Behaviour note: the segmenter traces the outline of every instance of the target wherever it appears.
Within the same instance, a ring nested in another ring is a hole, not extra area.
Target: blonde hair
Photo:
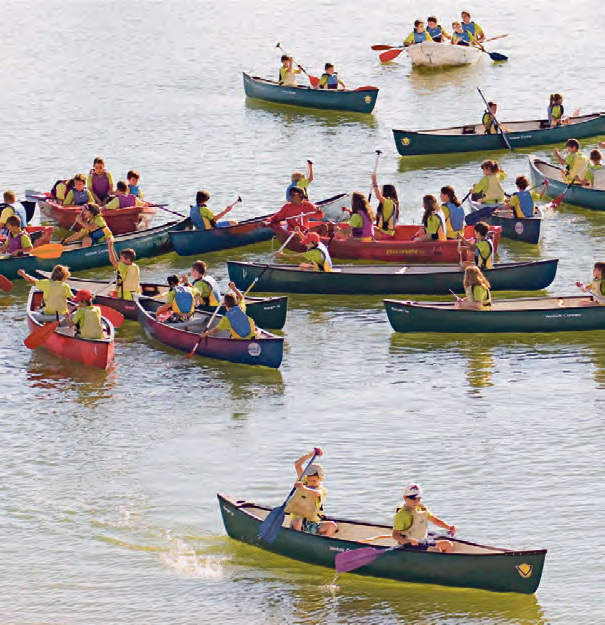
[[[295,171],[292,175],[291,179],[293,183],[294,182],[297,182],[301,180],[305,179],[305,175],[301,172],[299,171]]]
[[[463,284],[465,289],[477,285],[479,285],[486,289],[492,288],[489,282],[478,267],[473,265],[466,268],[464,276],[464,282]]]
[[[8,190],[4,192],[3,196],[4,202],[8,203],[12,203],[16,201],[16,196],[15,192],[11,190]]]
[[[81,173],[79,173],[74,176],[73,181],[81,181],[85,183],[87,182],[87,179],[85,175]]]
[[[68,267],[58,264],[53,269],[50,279],[54,281],[59,281],[61,282],[69,278],[71,274]]]

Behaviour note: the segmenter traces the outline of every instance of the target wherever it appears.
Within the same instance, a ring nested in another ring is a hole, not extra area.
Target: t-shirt
[[[207,206],[203,205],[198,207],[200,214],[205,226],[205,229],[211,229],[215,220],[215,215]]]
[[[489,290],[482,286],[477,284],[473,287],[472,292],[472,298],[474,302],[480,302],[483,304],[483,308],[487,308],[491,307],[491,298]]]
[[[316,219],[321,219],[323,216],[323,212],[313,204],[305,199],[300,205],[289,202],[286,204],[267,221],[274,223],[284,220],[286,220],[289,229],[293,230],[297,225],[303,229],[307,229],[309,225],[309,220],[312,215]]]
[[[566,164],[567,173],[566,176],[566,181],[571,182],[576,176],[581,178],[587,163],[587,158],[580,152],[576,152],[574,153],[569,153],[564,160]]]
[[[351,228],[362,228],[364,224],[364,222],[362,216],[358,213],[354,213],[351,217],[349,221],[349,224]]]
[[[594,172],[604,168],[603,164],[589,164],[586,169],[583,177],[588,183],[589,181],[591,188],[594,184]],[[2,217],[0,217],[0,222],[6,221]]]
[[[8,218],[8,217],[17,215],[13,207],[11,206],[6,206],[2,211],[0,215],[0,223],[1,223],[5,224]]]
[[[442,221],[439,216],[435,214],[431,214],[427,219],[426,232],[427,234],[431,234],[433,239],[445,239],[445,233],[443,229],[443,225]]]
[[[67,300],[71,297],[72,293],[70,287],[64,282],[53,281],[49,279],[43,279],[35,281],[35,287],[43,292],[44,306],[44,314],[52,315],[55,314],[64,314],[68,312]]]

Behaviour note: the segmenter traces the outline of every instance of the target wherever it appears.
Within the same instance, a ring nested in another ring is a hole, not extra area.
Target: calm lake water
[[[0,622],[8,624],[192,624],[196,623],[396,624],[604,623],[603,592],[603,392],[605,385],[605,334],[596,332],[548,336],[394,335],[378,297],[291,297],[284,363],[278,372],[185,357],[146,339],[138,325],[128,321],[118,332],[115,367],[105,374],[24,347],[26,287],[20,281],[11,294],[0,294],[1,409]],[[353,189],[367,191],[376,148],[384,151],[378,178],[396,184],[403,202],[402,221],[419,223],[421,195],[452,183],[462,196],[479,175],[482,154],[402,160],[396,154],[390,129],[443,127],[480,120],[483,108],[475,86],[500,103],[501,120],[543,118],[550,91],[562,91],[568,110],[599,111],[605,100],[604,12],[586,0],[555,8],[551,2],[465,3],[489,36],[511,33],[488,47],[511,57],[497,66],[485,56],[477,66],[433,73],[412,70],[404,53],[396,63],[381,67],[369,45],[401,42],[415,18],[435,13],[447,26],[458,13],[448,1],[368,3],[173,0],[31,1],[4,0],[4,36],[0,42],[3,146],[0,165],[2,188],[46,190],[58,178],[87,170],[100,153],[117,179],[133,166],[142,172],[141,185],[147,196],[184,212],[198,187],[210,189],[216,208],[242,195],[246,201],[232,215],[240,219],[278,209],[291,173],[313,158],[317,177],[310,190],[315,200]],[[215,497],[216,491],[278,505],[291,487],[294,460],[317,444],[324,447],[329,514],[389,522],[407,481],[421,482],[430,509],[459,528],[460,538],[515,548],[549,548],[539,593],[531,597],[393,583],[346,575],[332,585],[332,572],[267,554],[226,538]],[[240,71],[273,77],[279,65],[278,41],[314,74],[330,59],[349,86],[373,84],[382,88],[374,116],[304,112],[244,101]],[[561,258],[559,275],[547,292],[575,294],[574,281],[589,279],[593,261],[605,259],[605,223],[601,214],[564,206],[548,213],[541,246],[502,243],[500,259]],[[224,286],[226,259],[270,260],[269,244],[209,256],[205,259]],[[169,273],[186,270],[191,260],[171,255],[140,262],[146,280],[164,280]],[[510,181],[528,169],[525,153],[497,153]],[[86,273],[109,279],[110,270]]]

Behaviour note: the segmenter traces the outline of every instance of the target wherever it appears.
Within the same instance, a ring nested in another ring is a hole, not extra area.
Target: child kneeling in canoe
[[[290,527],[297,531],[328,536],[333,536],[337,530],[337,524],[332,521],[324,520],[323,509],[323,504],[327,495],[327,490],[322,484],[324,477],[323,467],[318,463],[313,463],[304,475],[303,463],[315,455],[321,456],[323,451],[319,448],[315,448],[312,452],[304,455],[295,461],[295,466],[297,477],[295,484],[296,490],[286,505],[285,512],[291,515]]]
[[[326,246],[321,242],[321,238],[319,234],[315,232],[309,232],[304,236],[298,227],[296,231],[302,240],[301,243],[307,247],[307,251],[299,254],[287,254],[281,250],[278,255],[291,258],[298,256],[302,257],[304,261],[299,266],[301,269],[314,271],[329,272],[333,271],[333,263],[329,252]]]
[[[490,310],[492,303],[491,301],[490,284],[477,266],[470,266],[465,269],[464,281],[463,283],[466,294],[466,298],[457,300],[455,304],[455,308],[460,309],[483,310]]]
[[[428,538],[428,522],[449,531],[452,537],[455,533],[456,527],[447,523],[433,515],[425,506],[421,504],[422,490],[418,484],[409,484],[404,492],[404,505],[398,509],[394,519],[392,537],[406,549],[429,551],[451,552],[455,549],[453,543],[448,540],[435,540]]]
[[[93,306],[93,294],[88,290],[84,289],[77,292],[75,298],[77,309],[73,315],[69,318],[69,325],[75,329],[75,334],[81,338],[90,339],[100,339],[104,338],[101,310],[98,306]]]
[[[170,289],[166,299],[166,303],[161,306],[155,311],[156,319],[161,320],[167,323],[176,323],[184,321],[188,321],[195,310],[196,301],[199,297],[199,291],[187,284],[182,284],[178,275],[171,275],[167,277],[167,282]],[[165,314],[168,318],[162,319]]]
[[[222,330],[227,330],[233,339],[242,339],[247,340],[255,338],[257,333],[256,326],[253,320],[243,311],[238,302],[238,296],[228,292],[224,297],[224,303],[226,312],[214,328],[204,331],[199,335],[203,338],[210,336]]]
[[[7,217],[5,224],[7,231],[7,236],[6,240],[0,247],[0,253],[8,252],[11,256],[23,256],[33,249],[32,241],[26,231],[22,228],[20,218],[15,215]]]

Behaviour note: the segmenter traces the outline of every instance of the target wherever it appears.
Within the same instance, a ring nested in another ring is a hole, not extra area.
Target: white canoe
[[[478,48],[467,46],[453,45],[446,43],[425,42],[420,44],[416,44],[405,48],[410,57],[411,61],[413,65],[430,67],[440,67],[472,64],[478,61],[482,53]]]

